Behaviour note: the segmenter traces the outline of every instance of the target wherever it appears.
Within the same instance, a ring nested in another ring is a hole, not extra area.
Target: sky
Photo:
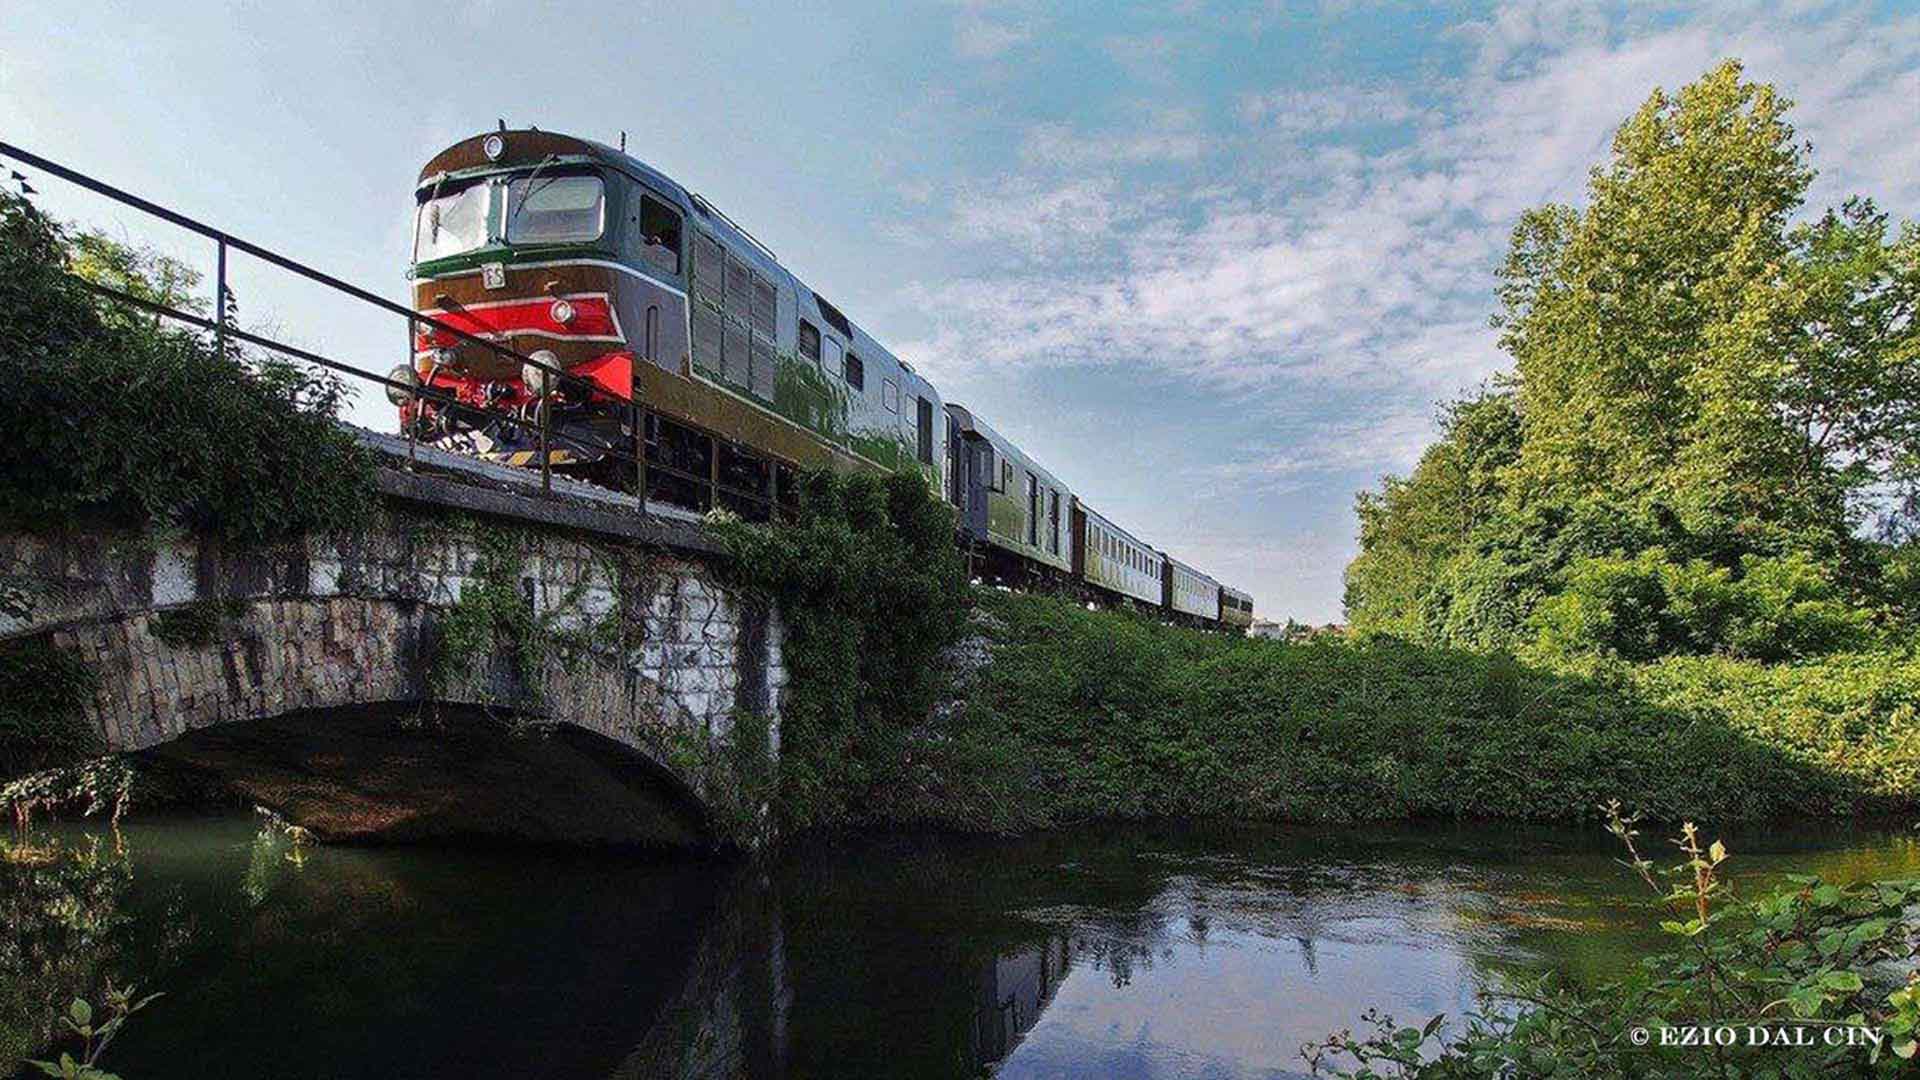
[[[1549,201],[1577,203],[1617,124],[1656,87],[1677,88],[1730,55],[1797,102],[1792,118],[1819,171],[1809,211],[1864,193],[1900,217],[1920,217],[1920,2],[1625,4],[1514,0],[1424,6],[1356,0],[1249,3],[787,3],[116,4],[12,4],[0,20],[0,137],[404,302],[411,182],[428,156],[501,120],[617,142],[741,220],[799,277],[1038,459],[1092,505],[1158,547],[1252,593],[1263,619],[1340,620],[1342,570],[1357,549],[1354,493],[1410,468],[1434,432],[1435,406],[1506,368],[1490,327],[1495,269],[1518,214]],[[243,320],[376,371],[405,359],[400,322],[265,267],[238,262],[233,273]],[[48,211],[211,267],[209,246],[26,169]],[[369,395],[350,416],[391,431],[391,409]]]

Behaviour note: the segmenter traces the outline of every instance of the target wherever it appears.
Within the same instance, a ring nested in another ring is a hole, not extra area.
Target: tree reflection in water
[[[136,1080],[201,1079],[208,1053],[219,1053],[230,1075],[336,1079],[363,1076],[730,1078],[1136,1075],[1172,1078],[1299,1072],[1298,1045],[1353,1022],[1368,1003],[1450,1013],[1483,981],[1552,964],[1591,974],[1630,960],[1640,916],[1603,840],[1497,830],[1217,831],[1148,826],[1073,829],[1012,841],[901,837],[798,848],[754,864],[603,853],[302,847],[250,820],[130,822],[130,860],[104,849],[68,867],[7,868],[9,1047],[32,1037],[20,988],[54,1001],[106,973],[167,994],[112,1047],[110,1067]],[[1747,844],[1745,861],[1762,873],[1841,864],[1878,876],[1920,863],[1911,844],[1873,833],[1832,855]]]
[[[75,996],[91,996],[120,965],[127,951],[132,921],[122,905],[132,879],[131,863],[123,847],[90,835],[73,844],[37,840],[31,854],[0,859],[0,916],[7,929],[0,941],[0,1075],[12,1076],[24,1059],[39,1053],[53,1037],[57,1016]]]

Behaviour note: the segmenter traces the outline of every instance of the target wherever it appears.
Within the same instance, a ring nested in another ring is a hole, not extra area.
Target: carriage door
[[[988,518],[988,487],[993,481],[995,464],[993,447],[984,439],[975,437],[968,440],[966,455],[967,462],[965,499],[961,516],[963,528],[972,539],[983,541],[987,538]]]
[[[949,503],[957,508],[965,508],[965,479],[962,463],[963,447],[957,423],[950,414],[946,419],[947,442],[946,447],[947,495]]]

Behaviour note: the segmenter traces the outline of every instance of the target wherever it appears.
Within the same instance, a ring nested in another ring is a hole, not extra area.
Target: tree
[[[1500,393],[1460,402],[1413,473],[1358,497],[1362,550],[1347,572],[1347,603],[1354,626],[1477,648],[1504,648],[1552,628],[1560,641],[1587,639],[1569,627],[1614,627],[1599,637],[1617,641],[1640,616],[1602,601],[1639,596],[1658,582],[1718,580],[1742,596],[1768,594],[1765,582],[1740,593],[1745,574],[1810,566],[1838,591],[1820,603],[1896,603],[1913,592],[1910,553],[1870,544],[1861,534],[1873,518],[1889,544],[1911,543],[1912,509],[1920,499],[1920,227],[1899,225],[1861,198],[1796,227],[1813,169],[1786,116],[1790,104],[1728,60],[1673,96],[1657,90],[1617,130],[1609,159],[1591,172],[1585,208],[1549,205],[1522,215],[1498,275],[1500,345],[1515,361]],[[1644,658],[1680,647],[1775,657],[1858,638],[1751,620],[1631,630],[1633,644],[1618,651]],[[1531,620],[1532,609],[1572,588],[1585,598],[1557,604],[1546,622]],[[1754,641],[1754,626],[1780,625],[1776,641]],[[1658,619],[1686,619],[1684,603]]]
[[[1441,438],[1425,451],[1409,478],[1384,477],[1380,492],[1362,492],[1355,498],[1363,551],[1346,572],[1345,606],[1355,629],[1392,632],[1413,639],[1424,639],[1423,614],[1437,577],[1499,508],[1505,496],[1503,473],[1514,461],[1519,445],[1519,420],[1511,392],[1485,387],[1441,407]]]

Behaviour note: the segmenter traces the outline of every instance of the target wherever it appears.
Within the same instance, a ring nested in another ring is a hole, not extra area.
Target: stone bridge
[[[28,602],[25,615],[0,614],[0,642],[39,639],[82,660],[98,684],[81,711],[103,747],[237,778],[238,793],[328,834],[400,837],[466,832],[593,842],[754,844],[765,837],[764,783],[778,750],[780,697],[785,685],[779,614],[732,593],[715,575],[717,548],[695,521],[642,512],[632,498],[557,479],[547,495],[536,476],[365,435],[387,457],[377,474],[383,511],[368,528],[245,551],[190,534],[110,531],[0,535],[0,585]]]

